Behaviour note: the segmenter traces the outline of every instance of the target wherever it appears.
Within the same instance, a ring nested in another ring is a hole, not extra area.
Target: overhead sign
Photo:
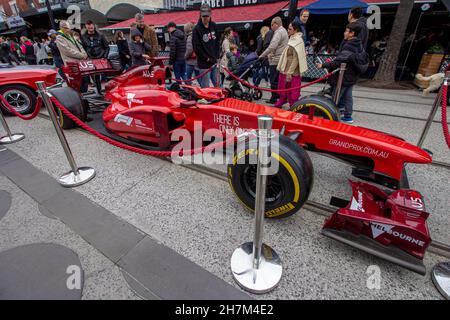
[[[236,7],[250,5],[271,3],[280,1],[278,0],[164,0],[164,5],[166,9],[173,9],[177,8],[190,9],[198,9],[202,3],[206,3],[210,5],[211,8],[215,8]]]
[[[62,5],[60,4],[55,4],[57,5],[52,5],[51,8],[53,10],[62,9]],[[43,8],[39,8],[38,7],[37,12],[42,13],[46,12],[48,11],[47,7],[41,7]]]
[[[9,28],[15,28],[19,27],[27,25],[26,24],[25,20],[22,17],[18,16],[13,16],[8,18],[7,18],[6,22]]]

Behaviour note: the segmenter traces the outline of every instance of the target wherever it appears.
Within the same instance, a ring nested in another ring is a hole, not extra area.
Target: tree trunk
[[[379,68],[374,78],[375,81],[380,82],[394,82],[397,65],[400,52],[407,27],[414,5],[414,1],[410,0],[401,0],[398,8],[393,26],[386,49],[386,53],[382,57]]]

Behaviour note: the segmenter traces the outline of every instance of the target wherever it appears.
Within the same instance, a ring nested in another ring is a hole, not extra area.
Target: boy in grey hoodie
[[[144,65],[148,64],[146,60],[150,58],[150,56],[144,53],[151,50],[151,46],[147,43],[143,41],[142,34],[136,29],[131,29],[131,40],[129,44],[129,48],[132,59],[132,66],[137,66]]]

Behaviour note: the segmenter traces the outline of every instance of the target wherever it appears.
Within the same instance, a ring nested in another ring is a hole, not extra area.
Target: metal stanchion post
[[[424,128],[420,137],[417,145],[418,147],[422,147],[425,140],[427,136],[432,123],[436,115],[437,111],[441,105],[442,101],[442,86],[436,98],[431,110]],[[450,81],[450,72],[446,72],[446,79],[443,81],[446,82]]]
[[[59,182],[62,186],[67,187],[74,187],[79,186],[89,181],[95,177],[95,169],[88,167],[79,167],[77,166],[69,145],[62,129],[59,124],[55,110],[49,96],[49,94],[46,90],[45,83],[42,81],[38,81],[36,84],[39,90],[38,91],[47,109],[56,132],[67,158],[72,170],[60,177]]]
[[[7,144],[11,144],[22,140],[25,138],[25,134],[19,133],[12,134],[10,129],[1,111],[0,112],[0,121],[7,135],[6,136],[0,137],[0,145]]]
[[[442,263],[438,263],[438,264],[434,266],[431,273],[433,282],[436,287],[441,294],[448,300],[450,300],[450,262],[444,262]]]
[[[346,63],[341,63],[340,68],[338,79],[338,80],[335,91],[334,100],[335,104],[338,105],[340,99],[340,95],[342,88],[343,80],[346,69]]]
[[[281,261],[277,253],[270,247],[263,243],[264,220],[265,210],[265,197],[267,181],[267,177],[271,159],[272,117],[268,116],[258,116],[258,123],[259,127],[258,134],[258,159],[255,206],[255,226],[254,241],[245,243],[235,250],[231,259],[231,269],[234,278],[241,287],[250,292],[259,294],[268,292],[275,288],[281,279],[282,273],[282,266]]]

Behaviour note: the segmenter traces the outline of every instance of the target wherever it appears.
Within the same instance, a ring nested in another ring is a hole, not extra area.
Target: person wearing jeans
[[[218,62],[220,47],[216,24],[211,19],[211,8],[207,3],[201,5],[200,10],[200,18],[193,30],[192,40],[193,48],[197,58],[198,67],[201,74],[213,66]],[[218,71],[216,67],[214,67],[209,74],[205,74],[200,80],[200,85],[204,88],[209,87],[209,79],[211,79],[214,86],[218,86]]]
[[[277,69],[277,65],[284,50],[288,44],[288,34],[285,28],[283,27],[281,17],[276,17],[272,19],[271,27],[273,32],[273,36],[268,47],[259,57],[261,60],[267,57],[269,60],[269,74],[271,89],[278,89],[278,83],[279,73]],[[279,97],[278,93],[273,93],[268,103],[276,103]]]
[[[170,40],[170,56],[169,65],[172,66],[176,79],[181,80],[186,80],[186,63],[185,59],[186,47],[186,40],[184,32],[178,29],[177,28],[175,22],[169,22],[167,26],[168,31],[171,37]]]
[[[365,68],[368,64],[368,59],[361,41],[358,36],[361,31],[361,27],[358,23],[354,22],[347,25],[344,35],[344,39],[339,52],[334,61],[329,62],[322,64],[316,64],[319,69],[324,68],[331,70],[338,69],[343,62],[347,64],[340,95],[338,105],[341,111],[344,114],[340,121],[352,124],[354,121],[352,117],[353,109],[353,97],[352,95],[353,87],[357,82],[359,76],[363,73]],[[330,79],[330,84],[334,87],[334,91],[336,91],[338,73],[335,73]]]

